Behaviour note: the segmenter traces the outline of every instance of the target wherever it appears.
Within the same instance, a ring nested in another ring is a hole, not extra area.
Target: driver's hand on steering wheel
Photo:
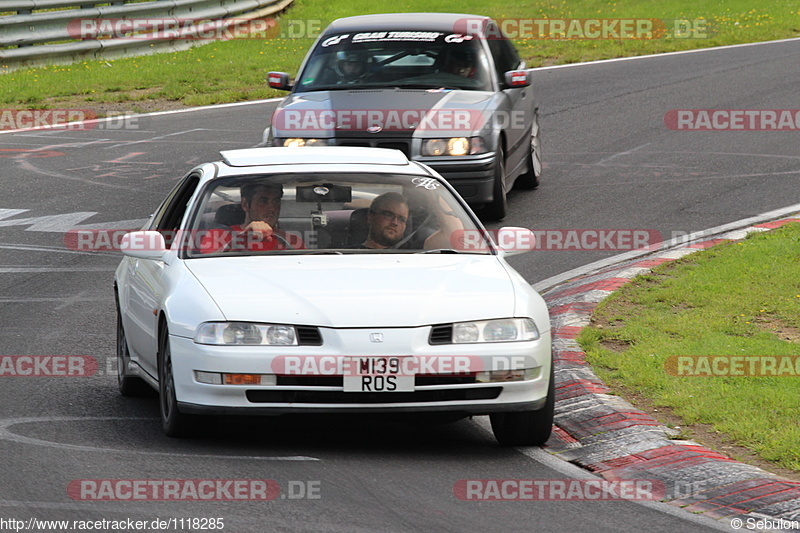
[[[256,240],[265,241],[271,241],[274,231],[271,225],[264,221],[256,220],[252,221],[243,228],[243,232],[249,232]]]

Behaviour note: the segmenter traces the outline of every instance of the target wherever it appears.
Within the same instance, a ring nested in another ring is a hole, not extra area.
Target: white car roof
[[[332,147],[267,147],[221,151],[222,161],[215,164],[216,171],[206,175],[204,181],[218,177],[228,177],[249,174],[296,173],[307,173],[311,174],[319,172],[386,173],[432,177],[437,176],[432,170],[416,162],[409,161],[401,151],[391,149],[364,147]]]
[[[220,152],[224,163],[232,167],[246,167],[274,165],[330,164],[408,166],[410,162],[401,151],[381,148],[355,147],[330,147],[300,147],[296,148],[280,147],[267,147],[224,151]]]

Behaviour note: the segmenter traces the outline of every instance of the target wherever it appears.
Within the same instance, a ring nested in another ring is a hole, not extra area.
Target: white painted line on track
[[[237,102],[179,109],[127,115],[121,115],[128,118],[151,117],[218,109],[250,105],[255,105],[281,101],[283,97],[274,98],[242,102]],[[84,124],[92,124],[114,120],[119,120],[121,116],[115,116],[91,120],[71,122],[65,124],[49,125],[32,128],[27,128],[7,130],[0,131],[0,134],[7,134],[37,131],[54,130],[55,132],[62,131],[74,130],[77,125]]]
[[[117,265],[106,267],[23,267],[0,267],[0,274],[7,273],[59,273],[82,272],[112,272],[116,271]]]
[[[41,246],[18,244],[0,244],[0,249],[31,251],[37,251],[51,253],[60,253],[86,255],[112,255],[108,252],[100,251],[89,251],[71,250],[66,248],[46,246]],[[119,254],[114,253],[114,257],[119,257]]]
[[[659,253],[676,246],[689,244],[698,240],[744,228],[753,225],[788,216],[800,212],[800,203],[789,206],[704,230],[657,244],[647,249],[630,251],[584,265],[540,281],[531,285],[535,290],[541,293],[564,282],[602,269],[626,261]]]
[[[632,56],[585,62],[573,63],[532,68],[531,70],[543,70],[567,68],[612,63],[636,60],[669,57],[694,53],[711,52],[748,47],[790,42],[800,42],[800,38],[789,38],[779,40],[767,41],[752,43],[745,43],[687,50],[637,56]]]
[[[124,146],[128,146],[137,144],[148,143],[176,136],[192,133],[199,131],[212,131],[208,128],[193,128],[193,129],[181,131],[150,137],[144,139],[119,143],[105,148],[112,149]]]
[[[42,446],[75,451],[117,453],[128,455],[132,454],[190,458],[195,459],[208,459],[276,461],[320,461],[320,459],[307,456],[246,456],[202,454],[193,454],[108,448],[61,443],[20,435],[12,432],[9,428],[15,425],[42,423],[50,424],[62,422],[111,421],[150,421],[159,419],[143,417],[24,417],[20,418],[0,419],[0,439],[21,444]]]

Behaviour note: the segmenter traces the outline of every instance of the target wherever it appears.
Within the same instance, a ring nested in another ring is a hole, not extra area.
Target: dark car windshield
[[[492,90],[488,60],[478,41],[468,36],[438,32],[400,31],[384,31],[380,32],[346,34],[326,37],[320,40],[308,60],[295,85],[295,92],[362,88],[391,87],[430,89],[454,89],[488,91]]]

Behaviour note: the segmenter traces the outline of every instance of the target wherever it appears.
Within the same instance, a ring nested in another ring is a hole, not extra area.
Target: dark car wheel
[[[194,427],[194,416],[181,413],[178,407],[176,398],[168,330],[164,327],[161,332],[159,341],[159,401],[163,432],[170,437],[182,437],[191,434]]]
[[[122,396],[131,397],[138,397],[151,394],[154,391],[140,377],[128,375],[127,371],[130,360],[130,353],[128,348],[127,341],[122,322],[121,314],[118,301],[117,304],[117,326],[116,351],[118,385],[119,391]]]
[[[525,173],[521,174],[517,179],[514,186],[519,189],[533,189],[539,186],[542,172],[541,137],[539,132],[538,109],[534,112],[529,150],[527,156],[528,167]]]
[[[496,159],[493,189],[493,201],[485,206],[483,210],[484,218],[497,221],[501,220],[506,216],[507,210],[507,199],[505,187],[505,154],[502,146],[498,146],[496,153]]]
[[[490,415],[491,426],[496,439],[501,444],[507,446],[539,446],[544,444],[550,436],[554,418],[555,394],[554,376],[551,364],[551,373],[547,396],[544,406],[536,411],[532,411],[501,413],[495,413]]]

